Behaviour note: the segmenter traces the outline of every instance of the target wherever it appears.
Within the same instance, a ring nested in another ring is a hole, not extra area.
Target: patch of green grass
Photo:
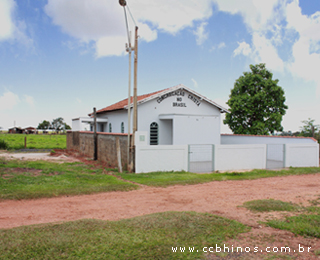
[[[6,142],[8,144],[8,148],[5,149],[10,149],[15,150],[24,148],[25,138],[26,136],[27,140],[27,143],[26,148],[33,149],[66,149],[66,135],[53,135],[51,134],[47,135],[37,134],[39,135],[31,134],[33,135],[19,134],[0,134],[0,141],[2,140]]]
[[[289,202],[284,202],[280,200],[266,199],[262,200],[258,200],[248,201],[243,204],[244,207],[252,211],[259,212],[282,211],[297,211],[301,209],[302,207],[296,204]]]
[[[287,216],[285,220],[271,220],[266,222],[267,225],[271,227],[290,231],[295,234],[305,236],[320,238],[320,216],[319,214],[315,215],[310,215],[303,214],[296,216],[288,217]]]
[[[62,164],[44,161],[28,161],[8,160],[0,159],[0,199],[29,199],[67,195],[74,195],[87,194],[112,191],[124,191],[136,189],[139,186],[117,179],[116,177],[104,174],[103,169],[96,169],[82,163],[62,163]]]
[[[158,172],[135,174],[122,173],[118,173],[123,179],[150,186],[157,186],[164,187],[172,185],[180,185],[195,184],[209,182],[213,181],[236,180],[248,180],[271,177],[295,175],[310,174],[320,173],[320,167],[311,167],[307,168],[293,168],[276,171],[268,170],[255,170],[247,172],[231,172],[221,173],[199,174],[187,172]]]
[[[316,206],[320,205],[320,195],[318,195],[318,198],[314,200],[309,200],[309,201],[312,206]]]
[[[300,206],[296,204],[285,202],[278,200],[268,199],[270,200],[256,200],[245,202],[243,206],[252,211],[265,212],[276,211],[280,211],[303,212],[308,214],[301,214],[297,216],[286,217],[285,219],[272,220],[268,220],[265,224],[271,227],[290,231],[295,234],[299,235],[315,237],[320,239],[320,207],[315,206],[305,207]]]
[[[22,227],[6,230],[0,230],[0,249],[2,259],[199,259],[204,258],[202,248],[217,244],[221,246],[224,241],[231,238],[235,238],[237,234],[250,231],[248,227],[238,222],[209,214],[190,212],[164,212],[117,221],[82,220],[57,224],[35,225]],[[194,248],[194,252],[189,252],[189,247]],[[187,248],[183,254],[180,248]],[[172,248],[177,248],[178,252],[173,252]]]
[[[319,214],[320,216],[320,207],[315,206],[311,206],[306,208],[307,213],[315,214]]]

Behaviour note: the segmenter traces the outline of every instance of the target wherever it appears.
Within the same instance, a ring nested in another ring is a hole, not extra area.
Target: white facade
[[[245,145],[215,145],[214,150],[214,160],[213,164],[214,166],[214,170],[224,171],[237,170],[260,169],[266,169],[266,162],[267,154],[266,156],[267,149],[266,145],[262,144],[247,144]]]
[[[72,131],[92,131],[93,118],[87,117],[78,117],[80,118],[76,118],[72,119]],[[107,123],[107,119],[101,118],[97,118],[97,131],[100,132],[105,132],[103,126]]]
[[[140,146],[136,146],[136,173],[144,173],[158,171],[188,171],[188,145],[170,145],[148,146],[142,145]]]
[[[265,136],[243,135],[238,135],[222,134],[221,137],[221,144],[285,144],[294,143],[292,144],[318,143],[315,139],[307,137],[303,137],[277,136]]]
[[[220,114],[227,111],[227,110],[208,99],[182,85],[179,85],[168,89],[139,100],[138,105],[138,131],[149,132],[149,145],[151,139],[157,137],[156,144],[161,145],[174,145],[197,144],[220,144]],[[108,122],[98,123],[98,132],[103,123],[103,132],[124,133],[128,133],[128,114],[127,105],[120,109],[103,112],[97,111],[97,118],[106,120]],[[153,128],[156,133],[150,134]],[[133,124],[131,118],[131,129]]]
[[[286,148],[285,146],[286,152],[284,158],[285,163],[285,167],[319,167],[319,144],[317,143],[306,143],[304,144],[286,144]]]

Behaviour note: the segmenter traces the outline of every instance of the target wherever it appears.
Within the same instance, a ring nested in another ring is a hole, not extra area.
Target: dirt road
[[[289,252],[281,255],[290,259],[320,259],[319,255],[314,253],[320,251],[320,239],[295,236],[290,232],[273,229],[260,224],[259,221],[264,221],[269,218],[283,218],[285,213],[253,213],[240,206],[247,201],[261,199],[276,199],[288,202],[299,203],[303,205],[309,205],[309,201],[318,199],[320,195],[320,174],[307,175],[267,178],[255,180],[213,182],[195,185],[175,186],[164,188],[153,188],[144,186],[138,190],[126,192],[113,192],[79,196],[61,197],[46,199],[11,201],[13,200],[0,201],[0,228],[11,228],[25,225],[86,219],[116,220],[165,211],[186,211],[207,212],[239,221],[252,227],[250,232],[242,234],[235,240],[229,240],[225,244],[246,247],[255,247],[259,244],[259,248],[279,248],[285,245],[295,249],[299,244],[313,249],[308,253]],[[253,253],[229,254],[224,258],[220,258],[214,254],[208,254],[207,259],[270,259],[279,259],[280,255],[276,253],[259,252],[259,255]],[[50,158],[47,154],[41,155],[37,154],[33,159],[31,155],[17,155],[19,159],[11,154],[7,158],[26,160],[35,159],[62,161],[78,161],[75,158],[59,154],[56,158]]]
[[[257,226],[258,216],[239,206],[240,206],[246,201],[258,199],[278,199],[283,201],[307,204],[308,200],[312,200],[316,199],[316,195],[320,195],[320,174],[307,175],[269,178],[254,180],[234,181],[212,182],[203,184],[183,186],[176,186],[165,188],[156,188],[144,187],[138,190],[126,192],[115,192],[68,197],[61,197],[45,199],[12,201],[8,200],[0,202],[0,228],[8,228],[26,225],[51,222],[76,220],[77,219],[90,218],[108,220],[115,220],[148,214],[157,212],[172,211],[187,211],[208,212],[234,219],[251,226]]]

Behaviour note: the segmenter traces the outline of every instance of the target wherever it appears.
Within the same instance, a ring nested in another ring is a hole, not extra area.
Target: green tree
[[[51,125],[49,121],[43,120],[43,122],[39,123],[37,129],[49,129]]]
[[[53,119],[51,126],[52,124],[53,129],[55,129],[57,131],[62,130],[64,126],[64,119],[61,117],[57,117],[59,118]]]
[[[302,123],[304,124],[301,128],[300,126],[301,134],[299,135],[303,136],[308,137],[313,137],[320,129],[320,125],[314,125],[315,120],[310,118],[307,119],[309,120],[303,120]]]
[[[272,79],[273,74],[266,69],[265,64],[258,64],[256,65],[250,65],[251,72],[244,72],[236,81],[230,95],[227,103],[230,108],[230,113],[227,114],[223,124],[228,124],[233,133],[238,134],[266,135],[271,134],[275,131],[281,131],[284,129],[281,125],[282,118],[288,107],[284,104],[285,100],[284,90],[278,85],[278,79]]]
[[[72,128],[67,124],[65,123],[63,118],[61,117],[59,117],[53,120],[51,126],[52,124],[52,128],[56,130],[57,132],[63,130],[69,130]]]
[[[65,129],[66,130],[71,130],[71,127],[66,123],[64,123]]]

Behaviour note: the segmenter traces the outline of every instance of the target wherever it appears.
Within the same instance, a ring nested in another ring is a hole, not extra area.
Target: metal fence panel
[[[267,155],[266,168],[269,169],[276,169],[283,168],[284,166],[284,152],[285,154],[284,144],[267,144]]]
[[[189,145],[189,172],[200,173],[212,172],[213,170],[213,145]]]

